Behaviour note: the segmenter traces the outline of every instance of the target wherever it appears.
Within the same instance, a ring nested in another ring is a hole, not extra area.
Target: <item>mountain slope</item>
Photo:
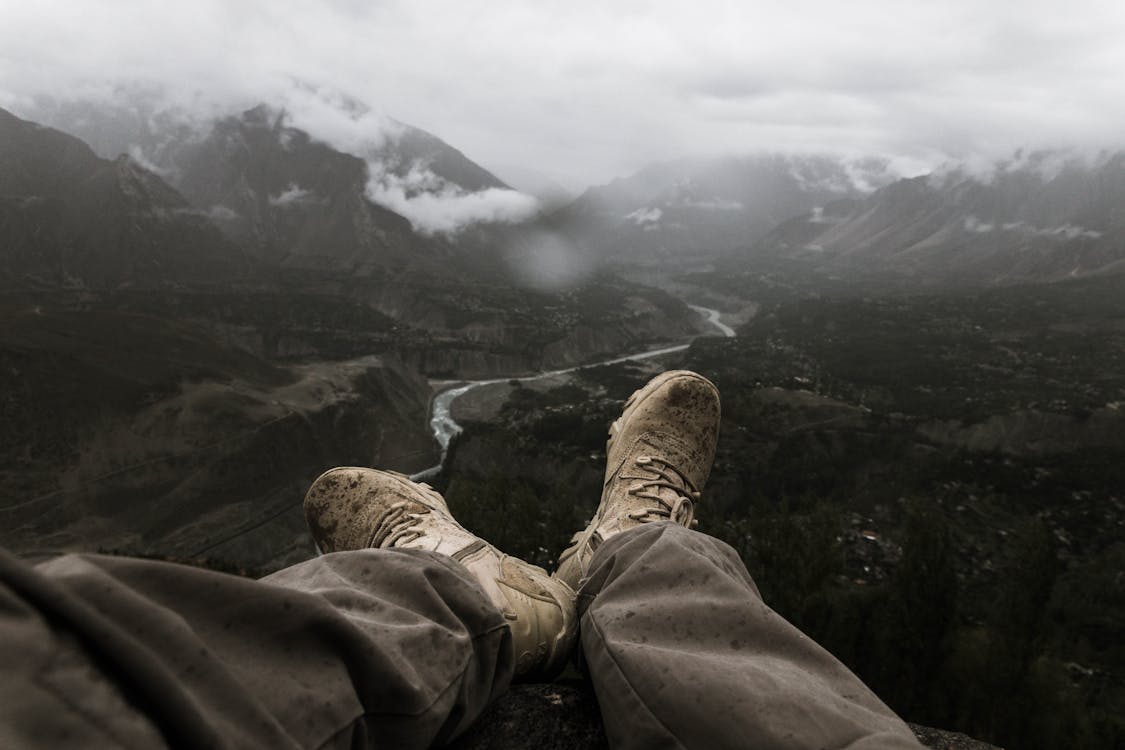
[[[31,113],[38,119],[90,141],[104,156],[127,152],[162,175],[216,221],[233,238],[248,245],[258,258],[287,267],[365,275],[435,256],[456,261],[465,256],[448,239],[468,226],[511,223],[535,216],[536,201],[511,190],[503,181],[433,134],[372,112],[362,103],[333,93],[298,88],[276,102],[264,103],[243,112],[212,108],[209,114],[189,113],[165,102],[159,92],[124,91],[112,102],[42,100]]]
[[[367,173],[364,161],[312,140],[305,132],[287,126],[283,114],[262,106],[239,115],[218,120],[204,137],[167,141],[152,157],[195,205],[206,212],[225,232],[267,263],[291,267],[364,274],[399,263],[421,248],[406,219],[365,199]]]
[[[782,224],[750,252],[750,257],[795,259],[826,273],[848,277],[908,278],[915,282],[983,284],[1058,280],[1125,268],[1125,153],[1105,155],[1092,162],[1046,151],[1000,165],[987,178],[960,171],[903,180],[883,188],[864,200],[838,203]]]
[[[158,177],[125,156],[111,162],[97,157],[90,148],[72,136],[18,118],[0,109],[0,255],[4,285],[15,288],[67,286],[93,288],[174,283],[224,281],[247,276],[251,266],[242,252],[227,240],[179,194]]]
[[[413,168],[420,166],[445,181],[465,191],[474,192],[491,188],[508,189],[508,185],[486,169],[472,161],[461,152],[431,133],[404,123],[393,121],[399,133],[384,142],[381,147],[372,150],[369,154],[385,164],[389,172],[403,177]]]

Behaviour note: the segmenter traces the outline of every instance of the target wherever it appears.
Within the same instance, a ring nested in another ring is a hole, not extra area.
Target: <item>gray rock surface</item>
[[[503,748],[514,750],[606,750],[608,746],[597,704],[589,685],[578,680],[546,684],[517,685],[493,705],[471,730],[451,746],[457,750],[481,750]],[[993,746],[955,732],[949,732],[911,724],[911,728],[926,747],[942,750],[999,750]]]
[[[547,750],[602,750],[608,747],[598,706],[589,685],[578,681],[516,685],[493,705],[468,733],[451,746],[459,750],[481,750],[500,748]]]

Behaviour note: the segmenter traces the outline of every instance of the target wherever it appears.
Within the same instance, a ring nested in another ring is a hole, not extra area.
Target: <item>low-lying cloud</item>
[[[316,196],[309,190],[300,187],[294,184],[290,184],[286,190],[275,196],[273,195],[269,196],[269,202],[271,206],[278,207],[283,207],[295,205],[305,204],[318,201]]]
[[[981,234],[986,234],[996,231],[1013,232],[1031,236],[1062,238],[1068,240],[1083,238],[1088,239],[1097,239],[1103,236],[1103,232],[1068,223],[1059,226],[1049,227],[1041,227],[1022,221],[1003,222],[998,226],[996,222],[982,220],[975,216],[971,215],[965,218],[963,225],[966,232]]]
[[[294,82],[292,86],[276,93],[269,103],[282,109],[288,125],[304,131],[313,138],[342,152],[362,157],[376,152],[398,139],[405,130],[405,126],[392,118],[372,109],[366,104],[335,89]]]
[[[745,207],[741,202],[716,198],[705,200],[686,200],[682,202],[682,205],[687,207],[710,211],[742,211]]]
[[[475,223],[517,223],[533,218],[541,209],[537,199],[510,189],[491,188],[470,192],[450,183],[422,166],[416,164],[404,175],[388,172],[380,162],[369,162],[369,177],[366,191],[369,199],[407,218],[415,230],[425,234],[445,233],[451,234]]]
[[[634,223],[639,226],[659,222],[663,215],[662,209],[658,208],[640,208],[624,216],[625,219]]]

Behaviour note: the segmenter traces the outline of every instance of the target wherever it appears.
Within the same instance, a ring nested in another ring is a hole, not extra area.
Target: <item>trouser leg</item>
[[[795,750],[901,748],[919,748],[910,729],[853,674],[837,660],[766,606],[741,560],[729,545],[671,523],[649,523],[614,536],[597,550],[579,594],[581,645],[613,748],[742,748]]]
[[[323,556],[257,581],[161,562],[92,555],[69,555],[32,567],[0,551],[0,663],[5,664],[0,694],[0,747],[125,746],[316,748],[321,747],[423,747],[444,743],[466,728],[509,683],[513,666],[509,627],[466,570],[447,556],[415,550],[364,550]]]

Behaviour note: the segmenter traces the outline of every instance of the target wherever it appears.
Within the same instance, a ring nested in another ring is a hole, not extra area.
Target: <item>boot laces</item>
[[[638,456],[635,462],[637,466],[656,476],[641,479],[628,488],[628,494],[640,498],[655,501],[655,506],[628,512],[628,517],[641,522],[669,520],[686,527],[691,527],[694,523],[694,503],[700,499],[702,493],[692,489],[691,485],[675,468],[672,464],[660,458],[649,456]]]
[[[399,501],[390,506],[387,512],[383,515],[373,533],[368,547],[386,548],[400,546],[423,536],[425,532],[416,525],[428,511],[412,512],[411,504],[406,501]]]

